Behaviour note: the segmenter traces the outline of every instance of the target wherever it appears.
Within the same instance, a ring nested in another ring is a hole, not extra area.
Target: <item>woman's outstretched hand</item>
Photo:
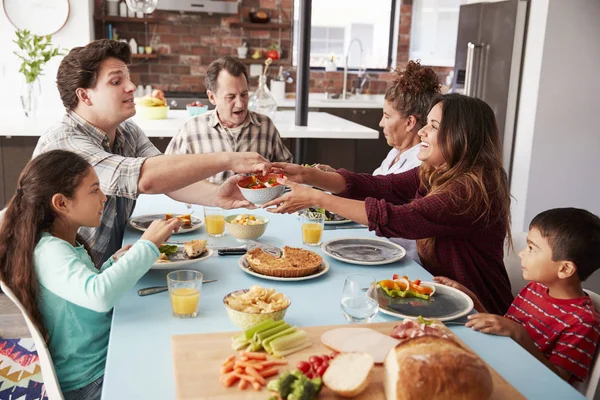
[[[263,208],[275,206],[275,208],[268,209],[269,212],[278,213],[291,213],[311,207],[316,205],[316,200],[321,192],[308,186],[292,182],[290,179],[284,178],[278,178],[278,182],[283,185],[290,187],[291,191],[286,194],[263,205]]]

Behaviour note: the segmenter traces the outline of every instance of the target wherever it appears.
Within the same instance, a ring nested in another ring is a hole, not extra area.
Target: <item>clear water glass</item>
[[[344,315],[348,322],[353,323],[369,323],[377,313],[379,308],[377,301],[372,298],[369,294],[376,286],[376,280],[371,276],[363,274],[353,274],[347,276],[345,279],[341,301],[341,308]]]

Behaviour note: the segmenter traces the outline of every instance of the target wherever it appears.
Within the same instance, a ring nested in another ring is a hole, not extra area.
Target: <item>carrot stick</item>
[[[222,364],[222,366],[224,366],[230,362],[234,361],[236,357],[235,353],[234,355],[229,356]]]
[[[258,382],[252,382],[252,384],[253,388],[257,391],[259,391],[263,388],[262,387]]]
[[[248,387],[249,383],[250,382],[245,379],[240,379],[238,386],[238,387],[240,390],[244,390]]]
[[[244,361],[248,361],[249,359],[249,358],[245,356],[241,356],[240,358],[239,356],[239,360]]]
[[[235,367],[234,370],[236,373],[242,373],[244,372],[244,368],[240,367]]]
[[[240,378],[237,376],[238,375],[234,373],[230,375],[224,375],[221,379],[221,381],[225,387],[230,387]]]
[[[289,361],[285,360],[268,360],[270,361],[265,361],[259,364],[261,365],[265,368],[266,368],[274,366],[278,366],[287,365]]]
[[[221,367],[220,374],[223,375],[229,372],[233,371],[233,363],[232,361],[229,365]]]
[[[240,354],[243,357],[247,357],[248,359],[265,360],[267,359],[267,355],[265,353],[253,352],[241,351]]]
[[[249,375],[254,377],[261,385],[265,385],[266,383],[264,379],[254,368],[250,367],[246,367],[246,373]]]
[[[255,369],[260,370],[264,369],[264,366],[259,364],[254,364],[242,361],[236,361],[235,366],[234,368],[239,367],[247,368],[248,367],[252,367]]]
[[[257,379],[253,376],[249,375],[245,373],[235,373],[236,377],[237,375],[239,379],[245,379],[252,383],[253,382],[257,382]]]
[[[258,372],[263,378],[267,378],[277,374],[279,372],[277,367],[271,367],[273,368],[263,370]]]

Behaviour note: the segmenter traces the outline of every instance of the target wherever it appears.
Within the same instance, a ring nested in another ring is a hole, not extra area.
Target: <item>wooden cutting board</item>
[[[219,372],[222,362],[229,356],[236,353],[231,349],[231,337],[240,332],[223,332],[221,333],[172,336],[172,346],[176,392],[176,399],[181,400],[220,399],[224,400],[243,399],[252,399],[263,400],[269,397],[266,388],[258,392],[251,389],[240,390],[235,386],[226,389],[219,381],[220,376]],[[331,350],[321,344],[320,338],[323,333],[334,328],[349,328],[349,324],[336,326],[300,327],[311,336],[313,346],[286,357],[290,364],[280,368],[281,373],[287,369],[295,369],[297,362],[308,359],[311,355],[330,354]],[[495,371],[489,367],[494,384],[494,390],[491,399],[496,400],[509,399],[513,400],[526,399],[519,392]],[[357,399],[385,399],[383,382],[384,378],[384,367],[376,364],[370,385]],[[397,322],[373,323],[367,326],[384,334],[389,335]],[[324,387],[318,399],[342,399]],[[456,340],[465,345],[457,337]]]

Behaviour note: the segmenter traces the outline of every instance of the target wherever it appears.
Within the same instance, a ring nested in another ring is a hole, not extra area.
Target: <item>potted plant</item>
[[[22,106],[27,117],[35,116],[37,106],[41,93],[41,88],[39,78],[43,73],[44,66],[51,58],[64,54],[59,47],[52,46],[51,39],[51,35],[41,36],[36,35],[27,30],[16,30],[17,39],[12,41],[19,47],[19,51],[13,53],[22,60],[19,72],[23,74],[24,82],[22,87],[21,100]]]

